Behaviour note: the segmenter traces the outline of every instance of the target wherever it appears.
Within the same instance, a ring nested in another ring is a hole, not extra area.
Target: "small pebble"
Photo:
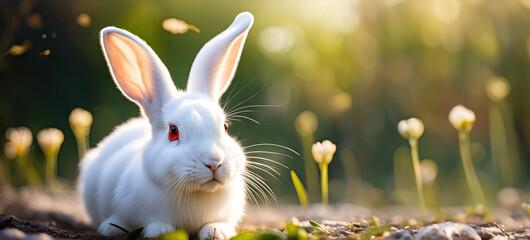
[[[501,230],[499,228],[489,227],[478,227],[480,228],[475,228],[475,230],[482,239],[491,239],[498,235],[502,235],[503,234]]]
[[[25,233],[17,229],[11,228],[5,228],[7,229],[0,230],[0,239],[7,240],[13,240],[26,239],[26,237],[27,237]]]
[[[53,238],[49,235],[44,233],[41,233],[37,234],[28,234],[26,239],[29,240],[53,240]]]
[[[369,224],[368,221],[364,220],[366,219],[361,219],[359,224],[360,224],[361,227],[368,227]]]
[[[322,225],[328,227],[336,228],[339,227],[345,227],[349,224],[346,222],[339,221],[327,220],[323,220],[321,224]]]
[[[507,240],[508,238],[504,236],[496,236],[490,239],[491,240]]]
[[[404,229],[402,230],[393,230],[390,232],[386,232],[383,236],[383,240],[413,240],[413,238],[409,231],[408,231]]]
[[[465,224],[456,223],[452,222],[445,222],[443,223],[430,225],[420,229],[416,236],[416,240],[468,240],[481,240],[480,236],[477,233],[474,229],[469,226]]]

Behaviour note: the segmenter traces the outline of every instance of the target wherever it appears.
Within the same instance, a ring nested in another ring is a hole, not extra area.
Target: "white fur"
[[[195,60],[186,91],[176,90],[165,66],[146,43],[127,31],[111,27],[104,28],[101,33],[102,46],[114,80],[124,95],[141,107],[142,115],[119,126],[93,149],[89,151],[81,161],[78,188],[93,224],[101,234],[112,236],[122,234],[120,230],[108,224],[113,223],[129,229],[144,227],[143,237],[156,237],[161,234],[182,228],[202,239],[227,239],[236,234],[235,229],[242,216],[246,203],[245,185],[242,174],[246,169],[246,158],[240,145],[224,131],[225,114],[218,103],[220,96],[225,92],[233,77],[245,38],[253,22],[251,13],[241,13],[229,28],[205,45]],[[168,134],[170,124],[177,125],[180,135],[179,140],[169,141]],[[214,174],[207,164],[222,164]],[[209,71],[206,75],[196,71]],[[209,182],[214,176],[218,181]]]

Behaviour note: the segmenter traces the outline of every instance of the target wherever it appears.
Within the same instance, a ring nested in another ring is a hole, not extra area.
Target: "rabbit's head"
[[[101,44],[114,81],[125,96],[139,105],[143,115],[149,119],[152,135],[144,137],[149,140],[143,151],[142,164],[147,174],[155,183],[173,190],[212,192],[224,187],[235,179],[241,179],[241,175],[245,168],[246,160],[243,150],[237,141],[228,135],[225,114],[219,104],[220,98],[227,89],[234,75],[249,30],[253,23],[253,16],[246,12],[238,15],[232,24],[224,31],[209,41],[199,52],[191,68],[186,91],[177,90],[166,67],[154,52],[143,40],[124,30],[112,27],[104,28],[101,32]],[[131,136],[131,141],[142,141],[137,137]]]

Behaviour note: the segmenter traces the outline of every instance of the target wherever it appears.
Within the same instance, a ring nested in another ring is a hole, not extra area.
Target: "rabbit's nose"
[[[222,164],[205,164],[206,168],[207,167],[214,173],[218,170],[221,165]]]

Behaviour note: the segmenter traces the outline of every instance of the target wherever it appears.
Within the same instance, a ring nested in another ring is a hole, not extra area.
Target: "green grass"
[[[307,196],[306,191],[303,185],[295,172],[291,170],[291,177],[297,193],[300,204],[302,207],[307,208],[308,204]]]

